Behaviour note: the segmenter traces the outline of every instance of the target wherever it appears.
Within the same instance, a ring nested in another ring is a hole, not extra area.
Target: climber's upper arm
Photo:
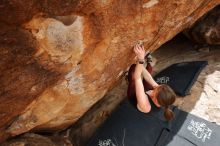
[[[147,95],[145,94],[144,87],[142,81],[142,79],[140,78],[136,79],[135,80],[135,87],[136,93],[137,103],[137,107],[141,112],[145,112],[146,113],[150,112],[151,108],[151,106],[148,99]]]

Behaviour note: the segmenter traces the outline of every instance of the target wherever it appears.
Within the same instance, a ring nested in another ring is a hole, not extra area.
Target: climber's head
[[[172,89],[167,85],[165,84],[161,84],[163,85],[159,85],[155,90],[154,88],[154,95],[156,98],[158,102],[161,106],[165,108],[164,115],[165,117],[168,121],[173,119],[174,118],[174,114],[170,108],[168,107],[171,105],[175,102],[176,96],[176,95]]]

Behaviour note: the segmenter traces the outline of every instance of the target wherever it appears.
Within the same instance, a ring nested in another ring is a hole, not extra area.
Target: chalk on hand
[[[142,40],[138,40],[137,45],[143,46],[141,45],[143,45],[143,41]]]

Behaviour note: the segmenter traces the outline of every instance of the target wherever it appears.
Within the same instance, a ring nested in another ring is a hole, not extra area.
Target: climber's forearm
[[[147,82],[153,87],[157,87],[158,85],[153,78],[149,72],[148,72],[144,66],[142,66],[142,73],[145,80]]]
[[[135,68],[134,77],[136,79],[142,78],[141,77],[141,76],[143,68],[143,64],[141,64],[137,63]]]

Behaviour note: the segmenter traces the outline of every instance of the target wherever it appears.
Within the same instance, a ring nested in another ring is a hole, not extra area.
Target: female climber
[[[158,85],[152,77],[151,75],[152,69],[149,62],[147,62],[147,66],[146,68],[144,67],[145,57],[145,50],[143,46],[138,44],[134,46],[134,51],[136,55],[137,60],[138,58],[137,64],[133,64],[130,68],[128,74],[128,83],[129,81],[127,93],[130,100],[135,100],[135,105],[137,105],[137,109],[142,112],[146,113],[150,112],[151,108],[151,103],[150,105],[149,98],[150,98],[157,107],[163,107],[164,109],[164,116],[168,121],[173,119],[174,118],[174,114],[170,108],[168,107],[174,103],[176,96],[174,92],[168,85],[164,84]],[[143,81],[142,79],[142,74],[144,79]]]

